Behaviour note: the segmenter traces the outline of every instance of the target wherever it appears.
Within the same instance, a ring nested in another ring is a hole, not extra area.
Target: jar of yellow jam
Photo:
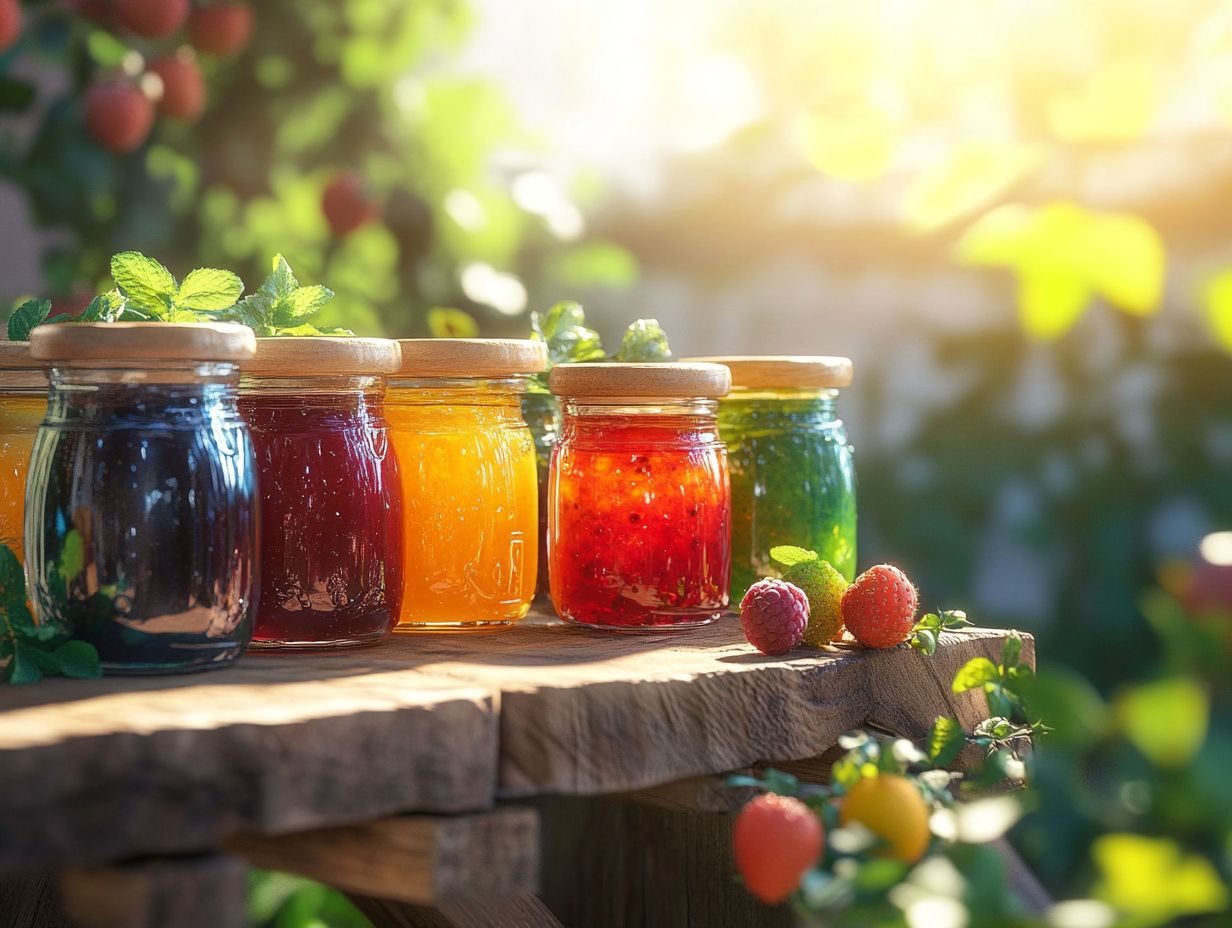
[[[28,342],[4,342],[0,343],[0,545],[10,548],[20,560],[23,556],[23,526],[26,478],[31,451],[36,431],[46,412],[48,385],[41,363],[31,359]]]
[[[547,368],[546,347],[538,341],[508,339],[402,339],[402,370],[389,384],[385,407],[403,486],[404,584],[399,632],[500,630],[525,617],[535,596],[538,565],[538,484],[535,443],[522,413],[521,401],[529,376]]]

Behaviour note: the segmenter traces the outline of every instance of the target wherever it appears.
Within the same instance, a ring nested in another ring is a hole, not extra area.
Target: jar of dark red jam
[[[317,337],[258,338],[255,359],[244,368],[239,406],[252,434],[261,489],[261,589],[252,646],[271,648],[333,648],[371,644],[388,636],[398,618],[402,587],[402,501],[396,459],[391,447],[384,406],[387,375],[399,369],[400,353],[397,343],[386,339]]]
[[[560,617],[579,625],[623,631],[680,629],[708,624],[725,610],[729,601],[730,559],[730,494],[726,452],[716,430],[716,400],[729,391],[729,370],[714,364],[657,363],[653,364],[600,363],[559,365],[550,374],[550,388],[563,402],[563,430],[551,464],[548,537],[551,597]]]
[[[0,341],[0,545],[8,547],[19,560],[23,557],[23,519],[27,471],[35,434],[46,410],[48,384],[41,363],[31,358],[28,342]]]
[[[719,405],[719,432],[728,449],[733,501],[732,543],[733,549],[732,600],[737,603],[751,584],[762,577],[779,575],[780,569],[769,556],[772,546],[793,545],[816,551],[850,581],[854,577],[856,562],[856,501],[853,450],[836,409],[838,391],[852,382],[852,362],[845,357],[814,356],[737,357],[695,359],[725,364],[732,371],[732,391]]]
[[[37,621],[55,626],[96,646],[105,672],[123,674],[182,672],[222,666],[240,657],[251,635],[257,529],[254,462],[248,432],[236,410],[237,365],[254,355],[252,330],[238,325],[91,323],[41,326],[31,336],[31,354],[51,366],[48,408],[32,450],[27,487],[25,551],[31,598]]]

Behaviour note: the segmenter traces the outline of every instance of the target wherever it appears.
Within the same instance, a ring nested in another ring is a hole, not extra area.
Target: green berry
[[[809,619],[803,638],[803,643],[812,647],[821,647],[839,637],[842,632],[841,598],[848,585],[842,575],[827,561],[820,559],[795,563],[783,574],[783,580],[801,589],[809,601]]]

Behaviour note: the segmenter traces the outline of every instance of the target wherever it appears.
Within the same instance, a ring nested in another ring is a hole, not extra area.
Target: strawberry
[[[86,127],[89,133],[101,147],[116,153],[126,153],[138,148],[148,137],[154,118],[154,105],[140,89],[129,81],[115,79],[91,85],[86,93],[84,103]]]
[[[6,51],[16,42],[20,34],[22,26],[22,14],[19,0],[0,0],[0,52]]]
[[[856,578],[843,594],[841,602],[842,619],[849,632],[865,647],[888,648],[907,640],[911,633],[918,604],[918,592],[902,571],[892,565],[884,564],[872,567]]]
[[[332,176],[326,185],[322,197],[322,208],[333,235],[338,238],[343,238],[379,215],[379,208],[369,195],[363,180],[358,174],[348,171],[339,171]]]
[[[168,36],[181,28],[188,18],[190,7],[189,0],[114,0],[114,12],[120,24],[136,35],[148,38],[158,38]]]
[[[188,19],[188,33],[190,41],[198,51],[218,57],[226,57],[237,53],[247,45],[253,29],[253,10],[247,3],[217,3],[211,5],[194,7]]]
[[[150,61],[147,69],[160,77],[163,87],[163,94],[157,105],[158,111],[165,116],[191,123],[200,117],[206,102],[207,92],[204,80],[192,50],[186,46],[174,54]]]
[[[818,817],[799,799],[763,793],[746,804],[737,818],[733,832],[733,848],[736,867],[750,893],[766,904],[778,904],[797,888],[801,878],[817,861],[823,846],[824,830]]]

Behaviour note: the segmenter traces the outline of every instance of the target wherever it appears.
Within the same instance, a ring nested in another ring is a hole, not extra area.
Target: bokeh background
[[[103,80],[131,81],[157,97],[144,73],[184,38],[142,38],[116,23],[108,2],[26,2],[22,36],[0,59],[0,306],[32,293],[70,311],[106,284],[108,255],[135,247],[181,273],[201,264],[231,267],[255,287],[275,252],[285,253],[303,280],[327,284],[339,294],[319,322],[371,334],[528,334],[528,312],[570,297],[612,344],[632,318],[658,317],[678,354],[815,353],[852,356],[857,380],[839,404],[858,454],[861,565],[892,559],[909,569],[929,606],[964,607],[976,621],[1032,631],[1047,662],[1070,665],[1101,689],[1152,667],[1158,647],[1139,610],[1142,594],[1173,561],[1192,559],[1203,536],[1232,524],[1232,7],[1217,0],[628,0],[260,0],[249,39],[235,54],[196,56],[207,96],[200,118],[160,117],[131,153],[110,152],[87,127],[89,87]]]

